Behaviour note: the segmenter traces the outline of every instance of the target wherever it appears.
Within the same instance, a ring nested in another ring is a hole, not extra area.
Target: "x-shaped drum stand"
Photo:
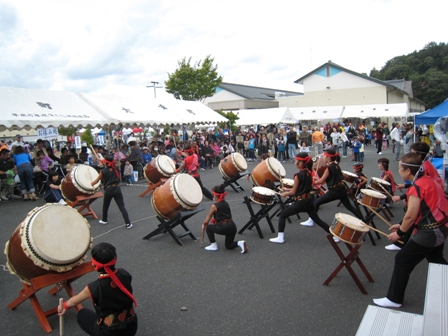
[[[272,233],[276,233],[272,223],[269,215],[269,211],[276,205],[275,201],[270,204],[260,204],[261,206],[260,210],[256,214],[254,211],[251,204],[251,199],[245,195],[244,202],[247,206],[250,214],[251,215],[250,219],[238,233],[241,234],[247,229],[251,229],[255,226],[260,238],[264,238],[264,236],[259,225],[259,221],[263,218],[266,218]]]
[[[247,172],[243,173],[239,173],[235,176],[231,178],[227,178],[223,176],[221,177],[224,179],[224,183],[225,187],[230,186],[235,192],[239,193],[240,191],[244,191],[244,189],[238,182],[239,179],[250,174]]]

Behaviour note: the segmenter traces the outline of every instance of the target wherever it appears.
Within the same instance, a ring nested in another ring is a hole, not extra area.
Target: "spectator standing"
[[[20,184],[23,197],[25,202],[29,199],[35,201],[36,199],[35,191],[35,187],[33,181],[34,172],[33,171],[33,167],[31,161],[31,156],[25,152],[23,146],[15,146],[14,149],[14,157],[13,155],[14,162],[17,168],[21,184]]]
[[[384,133],[383,129],[382,128],[382,124],[380,123],[376,129],[375,135],[377,150],[377,154],[381,155],[382,153],[382,144]]]
[[[316,126],[315,130],[312,135],[312,141],[316,156],[323,153],[323,147],[324,135]]]
[[[288,151],[290,162],[294,162],[294,159],[297,153],[298,146],[297,145],[297,134],[294,130],[293,126],[290,126],[287,135],[287,143]]]
[[[393,142],[394,146],[394,151],[395,157],[394,155],[394,160],[397,161],[399,160],[401,144],[401,138],[399,129],[400,125],[401,124],[397,123],[390,133],[390,136]]]

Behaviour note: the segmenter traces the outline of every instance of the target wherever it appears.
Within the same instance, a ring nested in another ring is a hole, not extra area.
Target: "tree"
[[[180,61],[178,63],[178,67],[172,74],[168,73],[168,80],[165,82],[166,92],[173,94],[176,99],[186,100],[201,101],[207,97],[211,97],[215,93],[216,89],[222,82],[222,77],[218,75],[217,69],[217,65],[213,65],[214,58],[209,55],[205,59],[204,61],[200,61],[192,66],[191,63],[191,56],[187,61],[185,57]]]
[[[67,136],[71,136],[76,133],[77,133],[77,128],[71,127],[64,127],[62,126],[58,128],[58,134],[60,135]]]
[[[222,129],[224,129],[226,125],[229,126],[232,131],[233,132],[234,132],[238,129],[237,128],[235,125],[236,120],[240,119],[239,118],[238,114],[235,114],[235,113],[231,111],[227,112],[223,112],[222,109],[220,110],[215,111],[229,120],[227,121],[229,122],[224,122],[218,123],[218,126]]]
[[[81,141],[85,142],[88,146],[93,145],[94,141],[94,139],[92,135],[91,130],[92,129],[88,128],[82,133],[81,137]]]

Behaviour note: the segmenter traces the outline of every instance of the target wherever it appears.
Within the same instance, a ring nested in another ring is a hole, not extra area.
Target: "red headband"
[[[212,194],[215,196],[219,196],[219,199],[218,197],[217,202],[225,201],[224,200],[224,199],[227,194],[227,192],[220,193],[213,191],[212,190]]]
[[[114,282],[120,289],[120,290],[133,300],[135,306],[138,306],[134,296],[127,290],[121,282],[116,275],[110,268],[110,266],[114,266],[116,263],[116,258],[113,259],[107,263],[103,264],[97,261],[92,257],[91,261],[94,266],[95,266],[95,270],[97,271],[102,268],[104,268],[104,269]]]
[[[338,153],[332,154],[327,153],[329,152],[324,152],[324,156],[330,157],[334,158],[332,157],[337,157],[340,155]]]
[[[120,180],[120,175],[118,171],[115,167],[115,164],[113,160],[111,161],[107,161],[109,160],[105,159],[101,162],[104,164],[109,167],[114,169],[115,173]]]
[[[306,165],[310,162],[311,158],[310,156],[303,157],[295,156],[295,159],[299,161],[304,161],[304,166],[308,166]]]

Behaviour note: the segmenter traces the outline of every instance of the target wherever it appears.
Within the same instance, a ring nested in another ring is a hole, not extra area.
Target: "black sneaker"
[[[129,229],[133,227],[132,223],[128,223],[127,225],[126,223],[126,228]]]

